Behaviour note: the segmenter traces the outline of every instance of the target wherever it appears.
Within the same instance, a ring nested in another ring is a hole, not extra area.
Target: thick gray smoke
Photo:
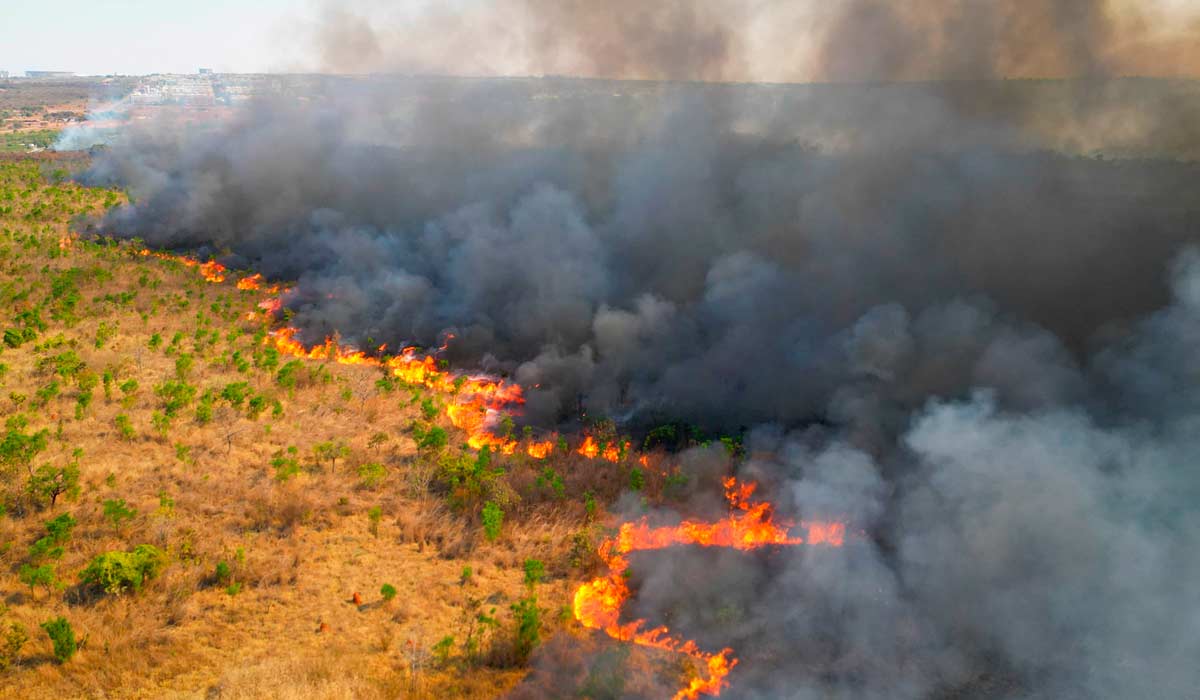
[[[310,341],[337,330],[348,341],[433,344],[453,330],[453,362],[507,373],[529,386],[526,422],[568,426],[584,413],[614,417],[633,431],[669,419],[746,435],[747,459],[736,468],[763,482],[786,515],[849,518],[860,535],[840,550],[798,550],[765,554],[675,550],[635,557],[638,615],[662,619],[714,649],[731,644],[742,658],[731,693],[752,698],[1192,698],[1200,695],[1199,478],[1193,464],[1200,453],[1200,255],[1188,246],[1200,239],[1198,95],[1194,83],[1110,78],[1139,45],[1107,4],[1075,1],[904,4],[859,1],[841,4],[820,54],[830,78],[914,77],[993,78],[1015,73],[1084,75],[1080,80],[800,86],[718,85],[553,79],[488,81],[388,78],[328,80],[310,102],[260,102],[224,124],[197,133],[159,126],[131,130],[96,161],[87,179],[127,185],[135,203],[111,214],[98,229],[168,248],[203,250],[299,285],[288,303]],[[538,53],[565,42],[601,73],[710,78],[741,62],[744,38],[713,21],[715,2],[644,11],[646,32],[619,51],[609,39],[633,30],[584,2],[538,15],[562,34],[533,33]],[[711,508],[716,475],[731,468],[721,453],[698,449],[679,455],[692,479],[691,510]],[[382,57],[390,46],[378,30],[338,14],[325,48],[331,56],[355,33]],[[562,696],[581,674],[553,672],[559,648],[520,693]],[[617,663],[607,652],[581,662],[584,668]]]

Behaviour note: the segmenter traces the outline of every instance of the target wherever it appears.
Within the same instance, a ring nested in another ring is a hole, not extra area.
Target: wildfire
[[[573,607],[575,618],[587,628],[601,630],[614,639],[687,655],[701,662],[708,675],[693,679],[675,694],[674,700],[695,700],[700,694],[717,696],[728,684],[726,678],[738,661],[729,647],[714,653],[701,650],[694,641],[673,637],[665,625],[646,630],[646,619],[620,624],[621,611],[631,595],[626,579],[630,552],[662,549],[677,545],[692,545],[750,550],[768,546],[823,545],[841,547],[845,538],[845,524],[838,522],[802,522],[798,528],[805,534],[790,534],[796,524],[787,521],[774,522],[771,503],[751,500],[757,485],[753,482],[741,483],[732,477],[723,482],[732,513],[725,518],[713,523],[689,520],[670,527],[651,527],[646,519],[622,524],[615,536],[600,545],[599,554],[608,567],[608,574],[580,586],[575,593]]]
[[[254,274],[243,278],[239,280],[236,285],[239,290],[259,290],[263,282],[263,276],[259,273]]]
[[[756,484],[729,478],[724,483],[732,514],[713,523],[689,520],[670,527],[651,527],[646,519],[622,524],[615,536],[601,544],[598,553],[609,569],[607,575],[583,584],[575,591],[573,606],[575,618],[587,628],[600,630],[618,640],[686,655],[702,663],[706,675],[691,680],[674,695],[674,700],[694,700],[702,694],[716,696],[728,685],[726,678],[738,662],[730,648],[708,653],[692,641],[673,637],[666,626],[647,629],[644,618],[621,624],[621,611],[632,594],[626,581],[630,553],[686,545],[751,550],[768,546],[823,545],[841,547],[846,536],[843,522],[806,522],[797,526],[804,534],[791,535],[795,523],[774,520],[771,503],[753,501]],[[375,356],[341,343],[336,336],[327,337],[322,344],[309,347],[296,338],[300,329],[285,326],[272,332],[265,341],[285,356],[377,367],[408,384],[418,385],[452,397],[445,411],[451,423],[467,434],[467,443],[476,450],[486,447],[501,454],[514,455],[520,447],[520,441],[494,432],[499,419],[525,402],[521,386],[490,375],[454,373],[441,366],[433,354],[423,354],[411,346],[392,356],[383,356],[383,345]],[[265,286],[263,275],[255,273],[237,280],[237,289],[274,294],[257,305],[267,323],[283,309],[281,294],[289,290],[279,285]],[[196,268],[208,283],[225,282],[228,269],[216,261],[201,262],[195,258],[142,249],[137,254],[171,261]],[[575,452],[587,458],[619,462],[629,453],[631,442],[601,442],[588,434]],[[549,457],[558,442],[557,436],[549,440],[527,442],[523,450],[529,457],[540,460]],[[642,467],[650,466],[647,455],[637,458]],[[72,243],[64,239],[59,246],[65,249]]]
[[[445,412],[452,425],[466,432],[468,445],[475,449],[487,447],[500,454],[513,455],[521,448],[521,441],[495,434],[494,429],[504,411],[510,413],[524,402],[523,390],[519,385],[492,376],[455,373],[441,368],[434,354],[420,354],[417,348],[410,347],[391,357],[381,356],[386,346],[378,348],[379,355],[369,355],[358,349],[341,344],[336,337],[329,337],[321,344],[309,347],[297,339],[298,328],[286,327],[274,331],[266,341],[284,355],[299,358],[330,361],[346,365],[363,365],[381,368],[406,383],[420,386],[453,397]],[[270,296],[257,304],[262,313],[248,312],[246,319],[271,321],[283,310],[282,294],[291,289],[278,284],[267,285],[262,273],[255,273],[239,278],[236,283],[237,289],[264,292]],[[217,261],[202,262],[196,258],[142,248],[138,255],[172,261],[197,270],[209,283],[223,283],[227,277],[229,270]],[[589,458],[619,462],[629,450],[630,443],[598,443],[594,437],[587,436],[576,452]],[[546,459],[553,451],[556,440],[527,442],[522,451],[533,459]],[[444,351],[454,336],[449,334],[437,352]]]
[[[215,261],[210,261],[199,265],[200,272],[206,281],[213,283],[219,283],[224,281],[226,269],[223,265]]]
[[[535,459],[544,459],[550,455],[553,450],[555,445],[555,441],[551,440],[540,442],[533,442],[527,445],[526,451],[529,456]]]
[[[592,435],[586,435],[582,444],[577,448],[576,453],[592,459],[599,458],[612,462],[619,462],[632,444],[628,442],[600,444]]]

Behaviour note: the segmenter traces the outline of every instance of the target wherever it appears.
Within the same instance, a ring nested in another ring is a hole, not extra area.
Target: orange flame
[[[223,265],[215,261],[210,261],[200,265],[199,268],[201,274],[205,280],[211,283],[219,283],[224,281],[226,269]]]
[[[541,460],[547,458],[551,453],[555,446],[555,441],[551,440],[540,442],[534,442],[527,445],[526,452],[532,458]]]
[[[708,675],[693,679],[675,694],[674,700],[695,700],[701,694],[716,696],[728,685],[726,678],[738,661],[729,647],[715,653],[702,650],[693,641],[673,638],[665,625],[646,630],[646,619],[620,624],[621,610],[631,595],[625,576],[629,566],[628,554],[637,551],[655,550],[676,545],[716,546],[747,550],[776,545],[818,544],[839,547],[845,542],[845,524],[838,522],[813,522],[800,524],[806,536],[789,534],[795,524],[788,522],[774,523],[771,503],[751,501],[756,485],[752,482],[741,484],[732,476],[723,483],[733,513],[714,523],[686,520],[676,526],[651,527],[646,519],[622,524],[616,536],[600,545],[599,554],[608,566],[608,575],[581,585],[574,594],[573,609],[575,617],[586,628],[602,630],[613,639],[687,655],[701,662]]]
[[[263,281],[263,276],[259,273],[252,274],[237,281],[237,288],[241,290],[259,290]]]
[[[582,444],[576,449],[576,453],[592,459],[601,458],[607,461],[614,462],[620,461],[623,455],[630,447],[632,443],[626,442],[622,444],[616,443],[607,444],[602,447],[592,435],[586,435]]]

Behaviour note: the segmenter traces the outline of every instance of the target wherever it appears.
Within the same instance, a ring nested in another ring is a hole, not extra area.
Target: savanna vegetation
[[[471,450],[444,415],[450,397],[386,376],[377,368],[286,357],[266,343],[267,330],[257,307],[263,293],[205,281],[194,267],[139,254],[138,243],[73,238],[72,225],[125,201],[121,192],[77,186],[68,176],[82,161],[57,154],[0,159],[0,602],[0,695],[8,697],[491,697],[518,683],[541,644],[555,635],[581,633],[569,610],[573,589],[595,569],[605,507],[623,494],[650,501],[671,498],[683,478],[644,470],[625,455],[619,463],[586,459],[561,443],[548,460]],[[603,420],[593,430],[603,445],[624,442]],[[646,438],[647,444],[687,441],[672,427]]]

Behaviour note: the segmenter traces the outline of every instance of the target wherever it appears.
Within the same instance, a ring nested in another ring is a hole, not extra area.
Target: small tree
[[[42,501],[48,501],[51,508],[55,506],[59,497],[63,496],[70,500],[76,498],[80,491],[79,481],[80,477],[80,472],[77,460],[58,466],[48,464],[39,467],[29,479],[27,483],[27,491],[35,499]]]
[[[0,441],[0,466],[7,467],[23,467],[31,473],[30,464],[37,455],[46,449],[48,443],[49,431],[44,429],[35,433],[29,434],[24,433],[25,421],[18,416],[8,419],[8,431]]]
[[[55,573],[54,568],[52,564],[47,563],[37,566],[30,564],[22,565],[18,572],[18,577],[20,581],[30,587],[31,597],[37,586],[43,586],[48,591],[58,583]]]
[[[313,445],[313,457],[319,467],[323,461],[329,461],[331,471],[336,470],[336,459],[349,457],[351,453],[349,447],[344,443],[340,441],[327,441]]]
[[[72,657],[78,649],[74,632],[68,621],[62,616],[42,623],[41,628],[46,631],[53,644],[54,655],[59,663],[64,663]]]
[[[97,587],[110,594],[119,594],[126,590],[139,591],[145,581],[157,576],[166,562],[166,556],[160,549],[148,544],[136,546],[131,552],[114,551],[101,554],[94,558],[80,575],[81,580],[86,584]]]
[[[135,518],[137,514],[136,510],[128,507],[125,499],[109,499],[104,501],[103,506],[103,516],[111,523],[115,530],[120,531],[124,523]]]

